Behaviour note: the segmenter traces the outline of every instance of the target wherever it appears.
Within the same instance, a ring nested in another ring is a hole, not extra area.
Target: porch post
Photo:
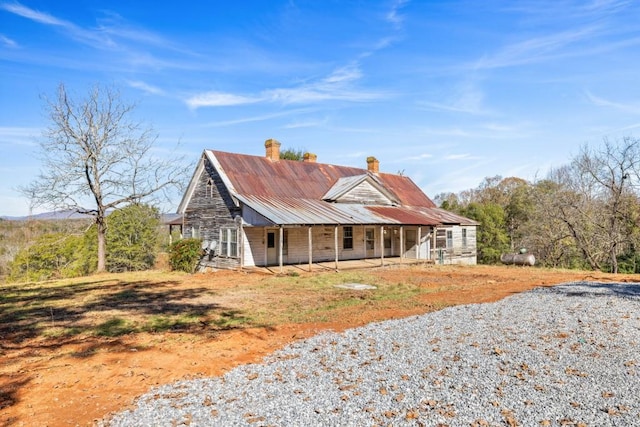
[[[284,238],[283,227],[284,226],[280,225],[279,232],[279,261],[280,273],[283,273],[283,248]]]
[[[239,254],[240,260],[240,270],[242,270],[244,265],[244,231],[242,222],[240,222],[239,227],[238,243],[237,241],[238,248],[237,249]]]
[[[339,253],[338,246],[338,228],[337,224],[334,228],[334,234],[335,254],[335,267],[336,273],[338,270]]]
[[[366,229],[365,225],[362,226],[363,232],[363,249],[364,259],[367,259],[367,244],[366,233]]]
[[[418,226],[417,238],[418,244],[417,248],[416,249],[416,259],[420,260],[421,250],[420,252],[421,246],[421,237],[422,239],[421,232],[421,226]]]
[[[380,229],[380,243],[381,255],[380,253],[381,259],[381,266],[384,266],[384,226],[381,226]]]
[[[309,226],[308,231],[308,246],[309,266],[309,272],[313,271],[312,270],[312,226]]]
[[[431,250],[431,258],[435,263],[436,257],[436,249],[437,237],[436,239],[437,233],[437,226],[433,226],[432,231],[433,234],[432,237],[433,244]]]
[[[400,257],[401,263],[403,262],[404,258],[405,249],[404,234],[404,226],[401,225],[400,228]]]

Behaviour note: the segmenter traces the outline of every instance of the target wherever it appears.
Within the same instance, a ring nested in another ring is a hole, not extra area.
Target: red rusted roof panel
[[[215,151],[211,151],[219,161],[225,173],[229,178],[238,194],[250,195],[266,197],[286,197],[316,199],[320,200],[340,178],[362,175],[368,173],[367,169],[318,163],[310,163],[298,161],[282,160],[274,162],[265,157]],[[435,207],[435,205],[410,178],[404,176],[381,173],[377,177],[385,187],[398,197],[400,204],[407,206]]]

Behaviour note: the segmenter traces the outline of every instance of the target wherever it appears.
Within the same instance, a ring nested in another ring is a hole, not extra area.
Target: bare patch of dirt
[[[338,331],[372,322],[429,312],[451,305],[488,302],[537,287],[578,280],[609,281],[636,281],[636,277],[579,271],[562,271],[501,266],[433,267],[381,268],[368,270],[365,277],[379,286],[397,287],[399,293],[377,300],[375,291],[365,295],[350,290],[353,301],[334,296],[346,291],[325,288],[317,293],[312,290],[296,293],[294,281],[278,290],[264,275],[229,272],[171,277],[169,285],[166,277],[157,280],[171,288],[171,300],[163,302],[153,299],[137,301],[157,305],[160,313],[167,304],[178,311],[190,305],[219,304],[236,313],[262,312],[269,316],[269,307],[273,308],[273,322],[256,327],[250,324],[222,327],[210,322],[192,325],[187,329],[156,332],[138,332],[115,336],[78,335],[75,339],[25,335],[19,342],[8,344],[4,341],[13,333],[11,329],[0,329],[0,426],[89,426],[112,412],[124,409],[137,397],[155,386],[182,379],[217,376],[238,365],[255,362],[288,343],[328,330]],[[128,301],[158,285],[152,280],[129,288],[122,284],[121,298]],[[311,313],[307,318],[323,320],[288,322],[296,308]],[[300,283],[316,280],[318,274],[303,273],[295,279]],[[330,308],[318,308],[317,301],[331,302]],[[278,312],[278,300],[290,311]],[[88,279],[98,287],[103,279]],[[87,317],[97,316],[92,310]]]

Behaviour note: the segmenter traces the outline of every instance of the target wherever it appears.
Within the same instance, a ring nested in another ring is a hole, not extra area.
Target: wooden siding
[[[392,203],[389,199],[370,183],[368,181],[364,181],[359,184],[340,197],[336,202],[343,203],[352,203],[372,205],[391,205]]]
[[[437,264],[441,262],[445,264],[476,264],[477,260],[476,251],[476,226],[457,226],[438,227],[436,235],[436,247],[433,258]],[[453,245],[447,248],[447,239],[446,237],[447,231],[452,231],[452,241]],[[467,236],[466,247],[463,243],[463,230],[466,230]],[[443,251],[442,255],[439,251]]]
[[[220,245],[220,228],[230,228],[237,229],[237,224],[233,218],[241,214],[240,208],[236,207],[218,172],[206,158],[204,170],[198,180],[192,196],[184,214],[184,234],[186,238],[192,237],[199,238],[204,241],[217,241]],[[236,268],[240,266],[240,259],[236,257],[205,257],[201,262],[201,267],[226,268]],[[219,245],[216,252],[219,253]]]

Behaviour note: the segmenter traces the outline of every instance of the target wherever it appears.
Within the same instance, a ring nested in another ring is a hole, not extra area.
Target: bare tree
[[[45,98],[45,107],[50,123],[40,142],[42,169],[38,177],[26,187],[21,188],[22,193],[30,197],[36,206],[45,206],[57,209],[67,209],[93,216],[97,227],[98,253],[98,273],[106,270],[106,216],[110,210],[129,204],[166,194],[171,187],[180,187],[184,184],[186,170],[181,159],[163,160],[153,155],[152,150],[157,136],[151,128],[130,119],[136,104],[127,104],[122,101],[118,90],[113,87],[94,85],[84,99],[72,99],[64,84],[60,84],[54,99]]]
[[[600,230],[613,273],[618,273],[618,265],[617,258],[623,244],[628,242],[628,235],[625,231],[626,223],[629,218],[629,201],[633,200],[630,196],[640,177],[640,140],[627,137],[613,144],[606,138],[602,147],[596,151],[584,145],[579,155],[573,161],[576,170],[584,180],[588,181],[593,191],[593,197],[599,201],[604,209],[602,221],[596,222],[592,225]]]

